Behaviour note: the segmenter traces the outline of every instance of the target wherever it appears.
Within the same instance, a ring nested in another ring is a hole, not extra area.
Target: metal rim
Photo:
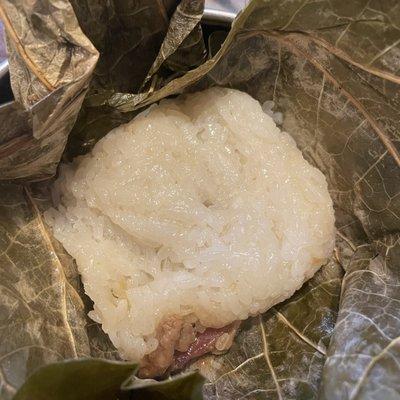
[[[9,61],[5,60],[1,62],[0,63],[0,79],[1,79],[7,74],[8,70],[8,62]]]
[[[6,50],[5,37],[4,32],[4,28],[2,23],[0,19],[0,79],[4,77],[8,71],[8,64]]]

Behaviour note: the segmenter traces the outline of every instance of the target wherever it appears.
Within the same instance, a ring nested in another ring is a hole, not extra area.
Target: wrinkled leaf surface
[[[41,179],[54,175],[63,151],[70,131],[75,122],[89,83],[90,78],[98,57],[98,52],[82,32],[69,1],[49,1],[39,0],[31,2],[0,0],[0,13],[7,35],[11,82],[16,104],[0,108],[2,115],[2,125],[0,129],[0,180],[21,179]],[[17,129],[16,124],[23,125],[23,129]]]
[[[295,296],[259,317],[245,322],[231,351],[225,355],[205,357],[194,364],[208,379],[204,391],[206,399],[392,399],[400,397],[398,379],[400,358],[398,337],[400,316],[399,252],[400,178],[399,134],[400,130],[400,4],[395,0],[321,0],[317,2],[300,0],[254,0],[238,17],[223,45],[214,57],[157,90],[138,94],[134,89],[138,83],[131,78],[119,83],[106,74],[96,77],[97,87],[108,91],[92,93],[81,113],[82,118],[74,128],[74,151],[86,152],[85,143],[93,144],[105,131],[132,117],[137,109],[170,95],[216,85],[229,86],[246,91],[261,102],[273,100],[277,111],[283,113],[283,129],[291,133],[305,157],[325,174],[336,211],[337,242],[333,258]],[[16,211],[8,214],[0,249],[8,255],[10,239],[20,232],[33,205],[25,205],[26,193],[13,186],[20,201],[7,200]],[[81,27],[91,40],[105,46],[107,36],[92,18],[90,23]],[[26,278],[18,276],[14,281],[7,276],[3,281],[9,286],[21,282],[16,291],[19,297]],[[22,246],[17,257],[26,260],[26,246]],[[46,242],[39,236],[37,248],[46,248]],[[37,269],[24,260],[23,266],[29,271]],[[6,387],[10,380],[6,379],[3,388],[11,393],[14,386]],[[45,250],[40,264],[45,268],[47,258]],[[94,340],[84,330],[88,343]],[[36,226],[30,234],[35,238]],[[90,346],[84,350],[92,355]]]

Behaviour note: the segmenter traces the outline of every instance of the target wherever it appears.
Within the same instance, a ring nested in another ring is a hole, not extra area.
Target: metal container
[[[208,24],[219,25],[219,24],[230,25],[233,20],[239,12],[247,4],[249,0],[205,0],[205,8],[203,18],[204,23]]]
[[[4,33],[4,29],[3,24],[0,19],[0,79],[4,77],[6,74],[8,70],[8,64],[7,60],[6,47]]]

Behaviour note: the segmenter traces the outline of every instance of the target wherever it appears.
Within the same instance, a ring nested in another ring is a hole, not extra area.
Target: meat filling
[[[144,358],[139,373],[140,378],[148,378],[162,376],[168,371],[176,371],[185,367],[190,361],[208,353],[220,354],[226,351],[231,347],[235,335],[240,324],[240,320],[221,328],[211,328],[201,329],[192,323],[186,322],[175,316],[171,316],[165,320],[159,327],[157,331],[158,347]]]

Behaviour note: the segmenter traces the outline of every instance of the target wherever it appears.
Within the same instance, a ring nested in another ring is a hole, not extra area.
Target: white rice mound
[[[114,129],[96,145],[91,153],[63,166],[55,186],[56,208],[47,212],[46,217],[56,237],[76,260],[87,293],[94,302],[94,309],[89,316],[100,323],[123,358],[138,361],[157,348],[156,328],[168,316],[177,316],[203,327],[220,327],[262,312],[289,297],[318,270],[332,252],[334,243],[334,216],[332,203],[323,174],[307,162],[288,133],[280,131],[258,102],[243,92],[222,88],[214,88],[162,102],[126,124]]]

